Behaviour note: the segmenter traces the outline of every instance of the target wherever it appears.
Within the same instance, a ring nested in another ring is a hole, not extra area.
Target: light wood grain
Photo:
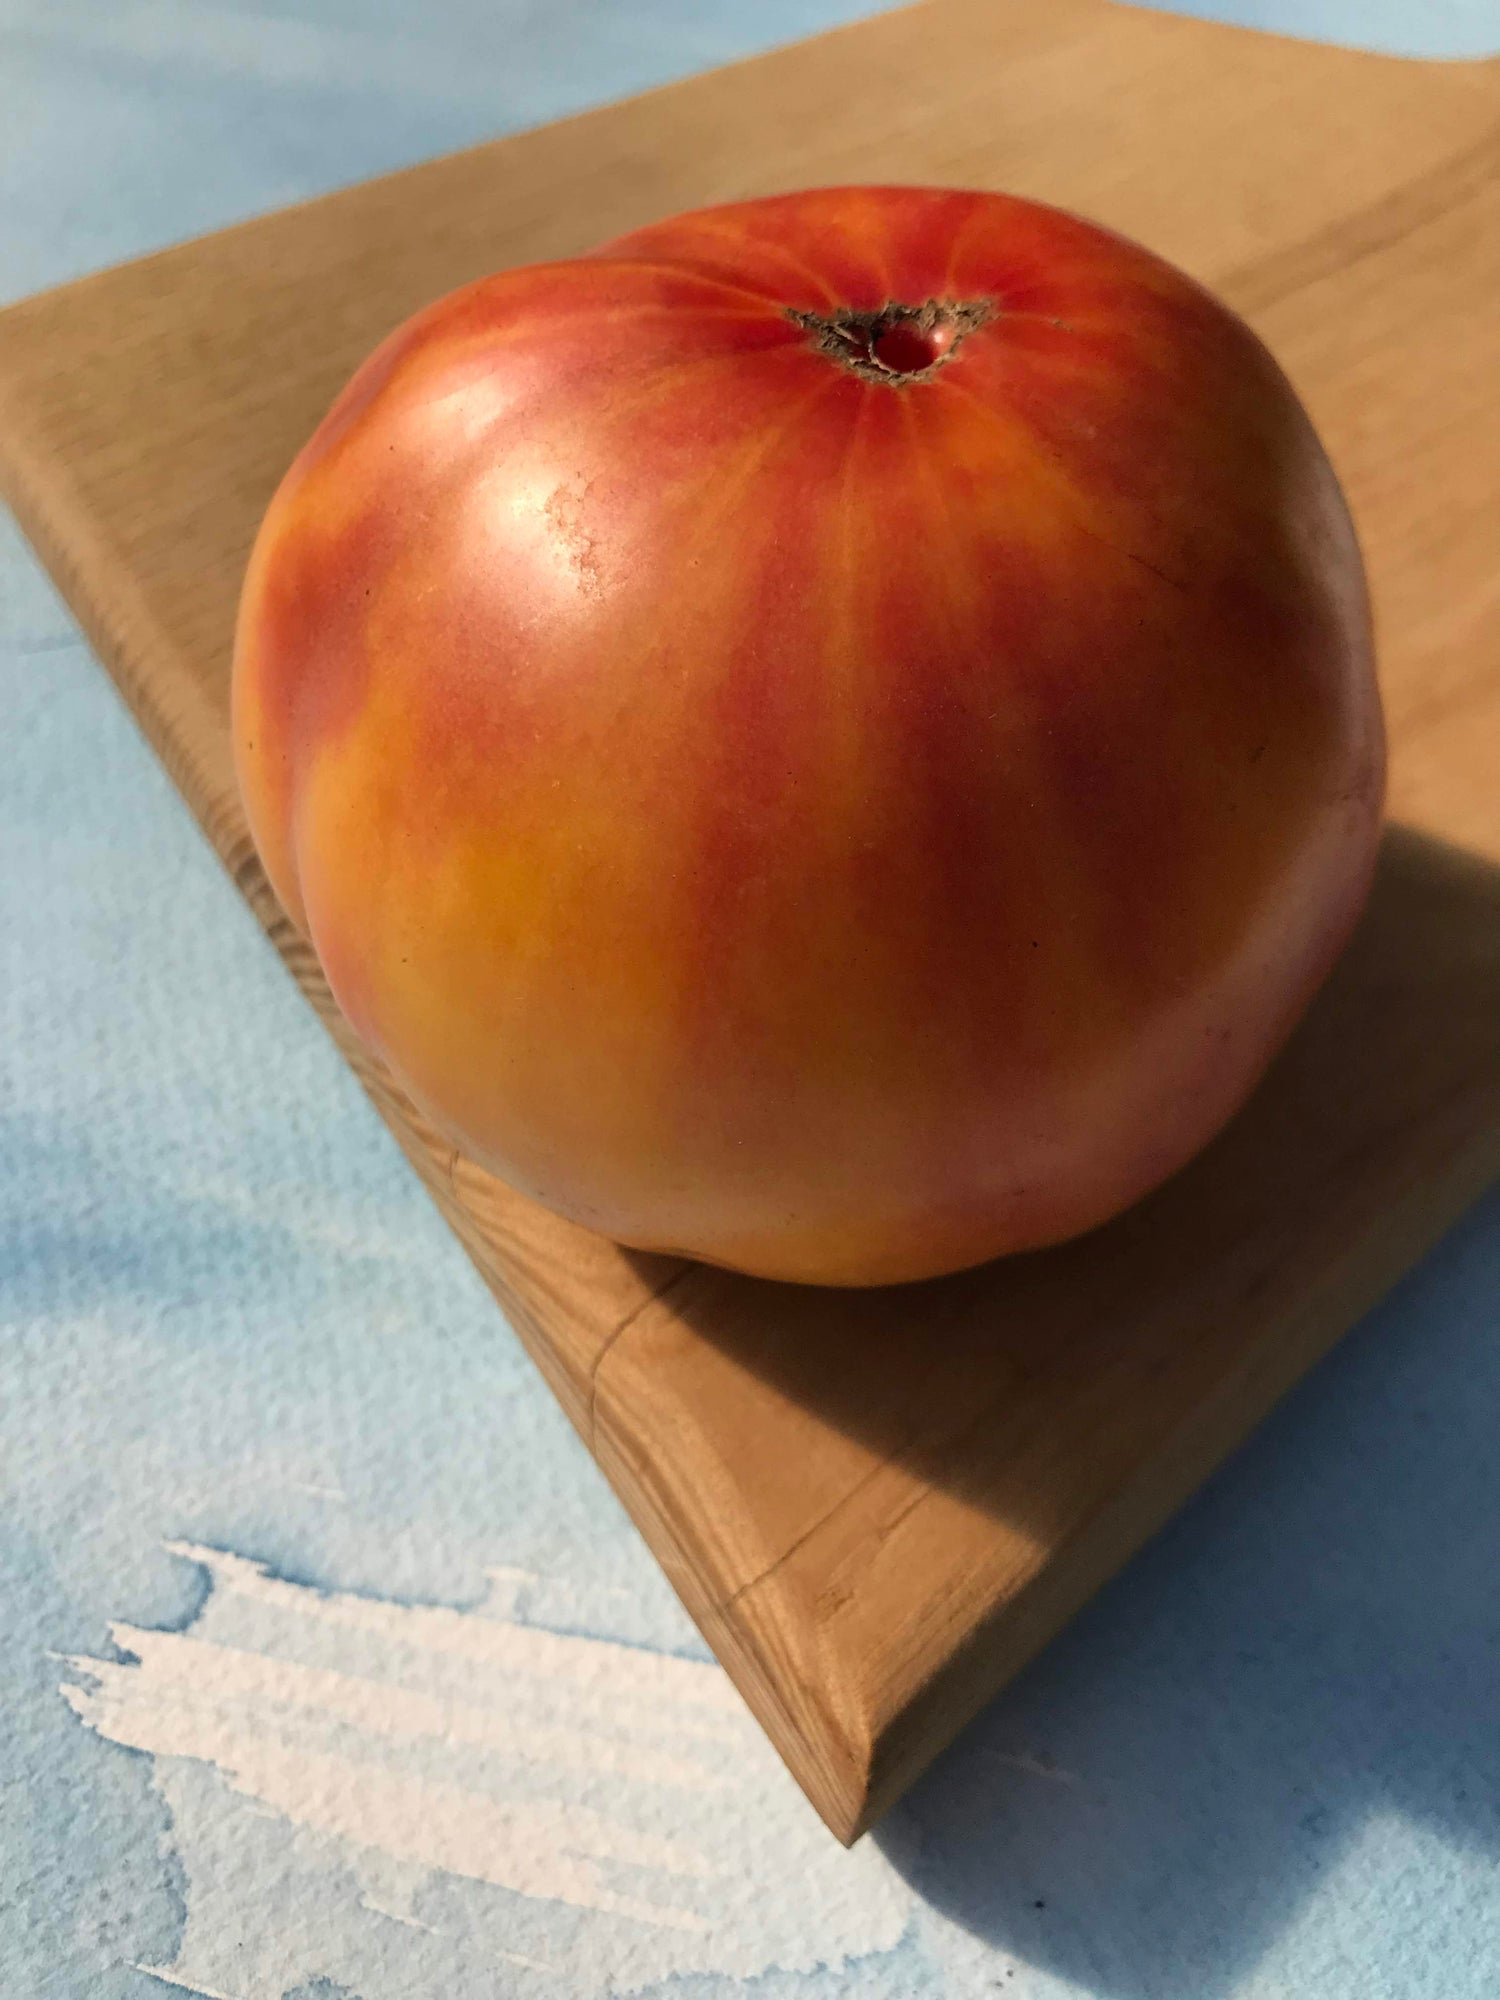
[[[839,1836],[854,1837],[1500,1168],[1500,544],[1500,65],[1422,66],[1276,40],[1085,0],[937,0],[720,73],[348,191],[24,302],[0,316],[0,470],[9,497],[206,831],[790,1766]],[[779,1287],[620,1250],[537,1209],[451,1153],[353,1043],[308,952],[278,913],[250,847],[230,774],[227,657],[238,578],[258,517],[283,468],[356,362],[394,323],[433,296],[492,267],[569,252],[686,205],[799,185],[859,179],[973,182],[1061,201],[1142,238],[1213,284],[1266,334],[1309,402],[1347,484],[1371,565],[1394,750],[1392,832],[1369,915],[1347,958],[1251,1108],[1202,1159],[1146,1205],[1082,1243],[931,1285],[849,1296]]]

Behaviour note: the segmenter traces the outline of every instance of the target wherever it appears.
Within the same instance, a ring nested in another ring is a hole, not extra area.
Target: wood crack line
[[[589,1372],[587,1407],[587,1442],[591,1455],[597,1456],[596,1449],[597,1422],[596,1411],[600,1374],[605,1359],[623,1336],[646,1311],[663,1300],[698,1268],[691,1262],[685,1262],[682,1266],[626,1314],[609,1335],[595,1357]]]
[[[809,1525],[764,1569],[737,1587],[717,1604],[718,1615],[728,1616],[740,1599],[769,1579],[900,1457],[900,1448],[872,1466],[819,1517]],[[924,1486],[916,1492],[882,1524],[876,1535],[877,1547],[931,1495],[932,1487]]]
[[[772,1576],[888,1469],[900,1465],[915,1444],[921,1430],[920,1422],[911,1423],[902,1436],[767,1566],[716,1603],[718,1615],[728,1616],[738,1601]],[[932,1494],[932,1482],[925,1482],[880,1525],[874,1536],[876,1550]],[[972,1296],[971,1287],[965,1285],[942,1322],[945,1331],[963,1315],[963,1300]]]

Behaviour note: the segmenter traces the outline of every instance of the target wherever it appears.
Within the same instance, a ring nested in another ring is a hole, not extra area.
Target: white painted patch
[[[194,1982],[166,1969],[132,1962],[132,1969],[139,1971],[165,1985],[199,1996],[199,2000],[231,2000],[231,1996],[223,1994],[214,1989]]]
[[[187,1923],[176,1961],[154,1977],[221,2000],[273,2000],[319,1974],[371,2000],[440,1992],[450,2000],[494,2000],[497,1962],[517,1992],[624,1994],[668,1976],[701,1972],[749,1978],[775,1968],[805,1971],[894,1947],[910,1914],[911,1893],[873,1845],[846,1854],[816,1821],[718,1667],[600,1640],[528,1627],[509,1616],[525,1575],[496,1571],[492,1598],[476,1612],[397,1604],[288,1583],[235,1554],[172,1544],[208,1571],[212,1590],[186,1632],[111,1628],[125,1661],[71,1660],[65,1699],[100,1737],[153,1755],[187,1883]]]

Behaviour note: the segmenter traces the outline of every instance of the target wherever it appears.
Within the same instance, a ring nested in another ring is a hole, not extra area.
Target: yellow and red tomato
[[[253,550],[238,623],[233,700],[237,768],[255,839],[278,896],[312,941],[348,1019],[454,1142],[536,1199],[618,1238],[786,1278],[857,1284],[918,1277],[1068,1237],[1114,1214],[1187,1161],[1244,1100],[1344,943],[1369,885],[1382,803],[1383,739],[1361,562],[1339,488],[1305,411],[1258,339],[1206,292],[1146,251],[1071,216],[1014,198],[927,188],[819,191],[685,215],[573,260],[508,272],[460,290],[396,331],[354,377],[282,483]]]

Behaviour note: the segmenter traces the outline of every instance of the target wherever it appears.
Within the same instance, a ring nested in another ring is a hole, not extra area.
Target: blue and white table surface
[[[642,1993],[692,2000],[970,2000],[1493,2000],[1500,1991],[1500,1201],[1476,1210],[853,1853],[836,1847],[785,1776],[136,732],[17,532],[0,522],[0,1993],[8,2000],[157,2000],[170,1991],[246,2000],[578,2000]],[[0,0],[0,295],[9,298],[277,205],[853,18],[857,0],[85,0]],[[1415,53],[1468,56],[1500,47],[1497,0],[1239,0],[1239,20]]]

